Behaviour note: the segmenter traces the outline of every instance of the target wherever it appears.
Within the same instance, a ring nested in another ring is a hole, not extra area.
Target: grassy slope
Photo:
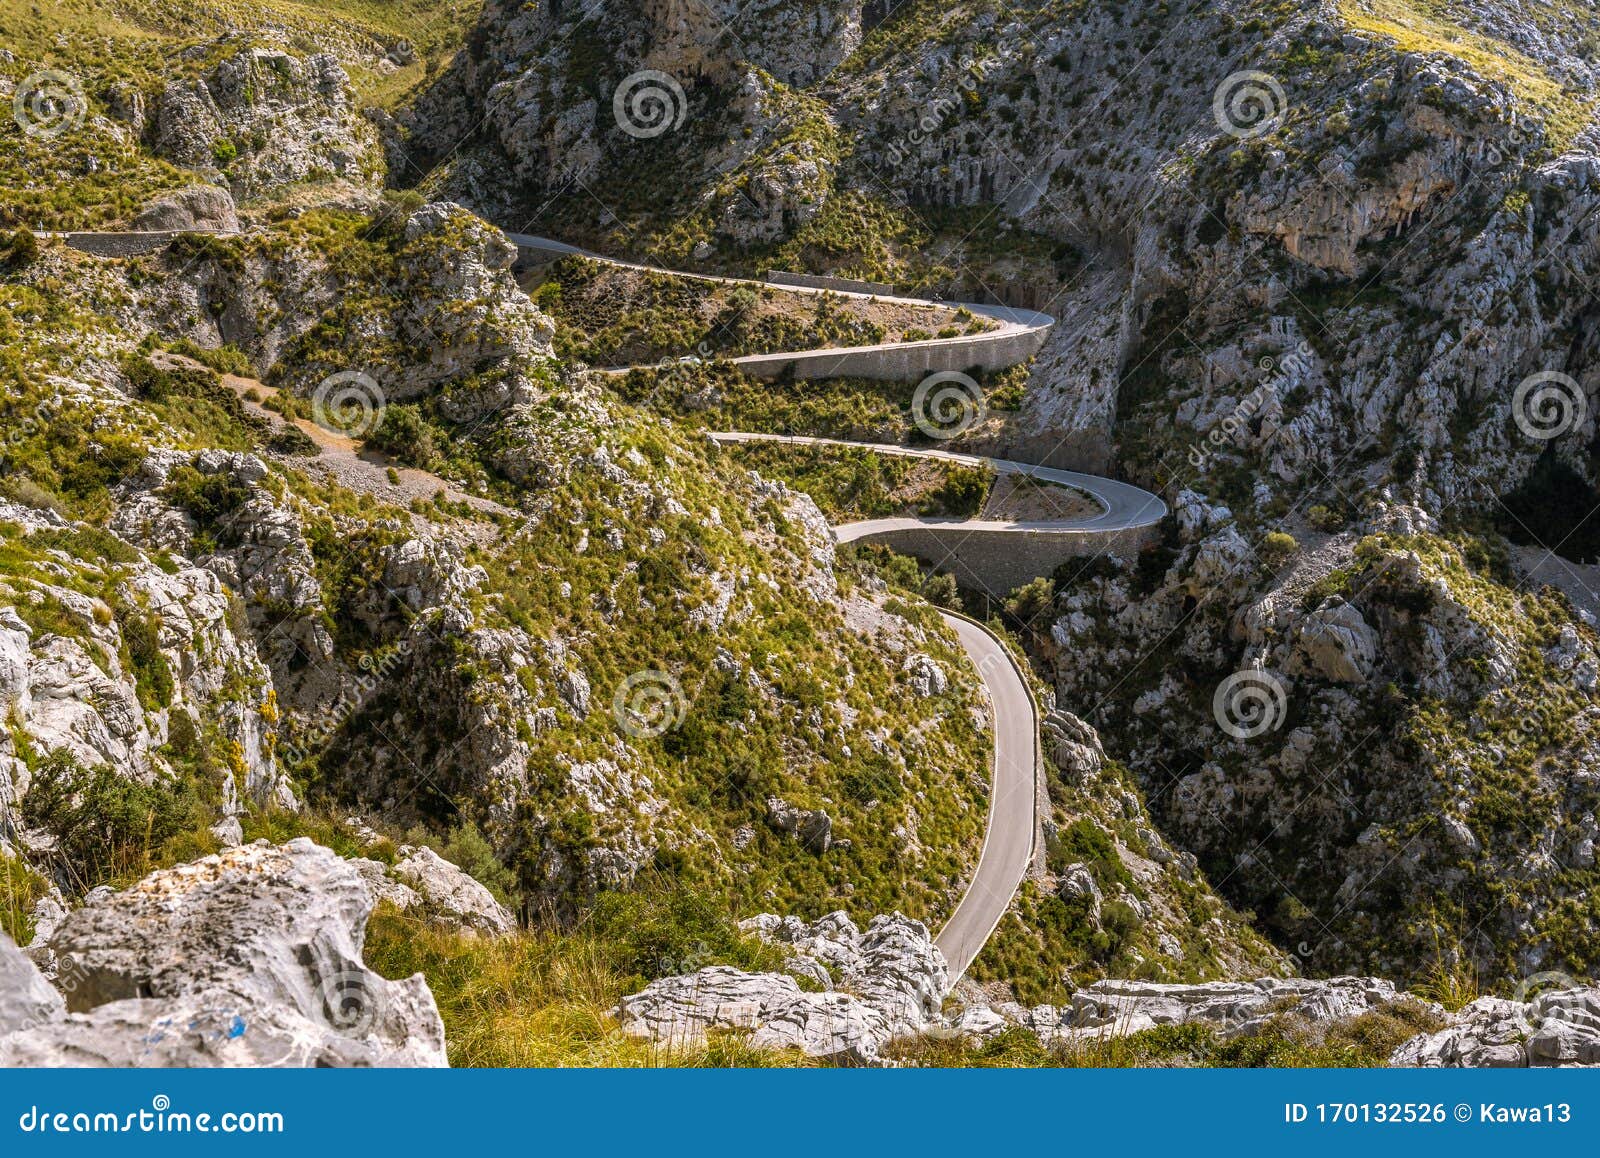
[[[1339,0],[1339,13],[1353,28],[1391,38],[1402,51],[1443,53],[1460,58],[1485,76],[1504,82],[1523,98],[1546,123],[1552,145],[1564,148],[1595,115],[1597,105],[1593,98],[1569,91],[1562,81],[1541,64],[1510,45],[1468,29],[1453,16],[1450,5],[1439,0]],[[1527,19],[1518,6],[1517,19]]]
[[[74,78],[88,99],[91,113],[83,125],[59,137],[27,137],[8,116],[0,125],[0,226],[23,224],[52,229],[108,228],[122,223],[155,194],[194,183],[196,177],[150,155],[105,116],[113,92],[139,91],[148,99],[173,80],[195,76],[250,40],[253,29],[282,33],[293,53],[332,52],[341,59],[357,92],[358,103],[399,106],[446,61],[476,17],[480,5],[463,0],[449,2],[342,0],[316,5],[277,0],[226,4],[205,0],[64,0],[49,4],[0,0],[0,41],[17,59],[0,67],[0,77],[16,85],[43,69],[59,70]],[[390,73],[378,67],[385,53],[403,43],[413,46],[413,60]],[[187,51],[199,42],[212,45],[206,52]],[[216,39],[231,34],[230,47],[223,48]]]

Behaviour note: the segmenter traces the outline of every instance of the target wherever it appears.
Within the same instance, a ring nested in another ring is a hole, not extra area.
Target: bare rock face
[[[158,154],[182,166],[224,174],[236,195],[255,196],[323,173],[360,185],[374,184],[381,168],[375,129],[359,116],[352,105],[348,78],[334,56],[325,52],[302,59],[282,49],[250,47],[225,58],[198,81],[173,81],[160,95],[153,133],[153,146]]]
[[[1105,763],[1105,753],[1098,735],[1095,730],[1078,717],[1059,708],[1048,712],[1042,728],[1046,750],[1055,766],[1075,783],[1082,783],[1097,775]]]
[[[710,1029],[748,1030],[752,1047],[798,1050],[806,1056],[856,1064],[876,1064],[881,1046],[894,1037],[915,1034],[937,1022],[939,1005],[948,986],[948,968],[924,925],[897,913],[876,917],[863,935],[843,912],[810,923],[763,914],[741,926],[773,941],[794,945],[798,956],[786,966],[793,972],[825,981],[838,973],[837,992],[804,992],[792,977],[781,974],[751,974],[726,966],[714,966],[692,974],[661,979],[620,1003],[615,1014],[628,1034],[678,1046],[698,1044]]]
[[[49,985],[32,961],[4,933],[0,933],[0,1038],[58,1020],[65,1016],[65,1003],[60,994]]]
[[[1371,677],[1378,648],[1377,634],[1366,622],[1358,608],[1338,597],[1332,597],[1299,623],[1296,653],[1290,667],[1291,672],[1310,671],[1332,682],[1361,683]]]
[[[126,891],[99,896],[68,916],[48,939],[70,1016],[0,1038],[0,1065],[444,1066],[444,1027],[422,976],[391,983],[365,968],[360,953],[373,901],[359,871],[333,853],[303,838],[275,847],[263,841],[152,875]]]
[[[137,215],[130,224],[132,230],[230,232],[238,231],[239,222],[233,198],[226,189],[213,185],[198,185],[163,196],[153,202]]]
[[[1073,994],[1073,1007],[1062,1014],[1062,1029],[1119,1035],[1157,1026],[1202,1023],[1215,1027],[1226,1037],[1250,1035],[1270,1017],[1294,1014],[1313,1022],[1330,1022],[1354,1017],[1397,1001],[1402,995],[1391,982],[1373,978],[1342,977],[1325,980],[1266,978],[1243,982],[1219,982],[1195,985],[1164,984],[1116,980],[1098,982]]]
[[[403,857],[394,867],[394,874],[414,888],[438,922],[463,931],[496,935],[510,933],[517,925],[511,911],[496,900],[484,885],[427,847],[401,849]]]
[[[1011,1002],[992,1006],[975,1000],[951,1021],[953,1030],[981,1040],[1018,1025],[1033,1030],[1045,1046],[1119,1037],[1162,1026],[1202,1025],[1226,1039],[1254,1036],[1275,1018],[1290,1018],[1319,1027],[1351,1019],[1403,1001],[1414,1001],[1441,1015],[1439,1007],[1406,996],[1387,980],[1361,977],[1339,977],[1322,980],[1267,977],[1249,981],[1224,981],[1195,984],[1167,984],[1130,980],[1104,980],[1073,993],[1070,1007],[1043,1005],[1028,1009]]]
[[[832,818],[822,809],[809,810],[800,808],[777,797],[770,797],[766,800],[768,825],[775,830],[798,840],[806,849],[819,855],[827,852],[834,842]]]
[[[1390,1065],[1432,1068],[1475,1067],[1600,1067],[1600,988],[1589,987],[1543,992],[1527,1003],[1490,997],[1476,999],[1453,1016],[1447,1029],[1407,1041],[1390,1059]]]
[[[834,993],[806,993],[790,977],[778,974],[751,974],[726,966],[713,966],[692,974],[658,980],[636,995],[624,999],[615,1012],[625,1033],[680,1048],[700,1044],[711,1029],[749,1031],[752,1045],[762,1048],[797,1049],[807,1056],[868,1063],[876,1057],[877,1045],[887,1037],[883,1016],[852,996]]]
[[[172,772],[162,748],[199,729],[211,729],[228,744],[231,757],[224,797],[239,795],[290,810],[297,806],[286,778],[276,764],[270,739],[275,709],[274,682],[243,622],[244,612],[213,572],[192,565],[166,569],[145,558],[126,561],[111,587],[102,559],[58,551],[53,561],[60,583],[12,585],[0,578],[0,710],[13,728],[0,734],[0,839],[15,825],[6,812],[26,798],[33,776],[16,750],[19,736],[38,754],[63,753],[87,769],[107,765],[127,777],[156,782]],[[25,616],[43,599],[61,607],[56,631],[36,630]],[[155,508],[183,517],[156,499],[153,504],[127,512],[129,520],[160,524]],[[138,540],[152,546],[163,540],[163,532],[151,530]]]

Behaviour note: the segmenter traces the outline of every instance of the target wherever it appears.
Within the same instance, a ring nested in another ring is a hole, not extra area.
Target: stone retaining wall
[[[130,258],[163,250],[184,231],[163,231],[159,232],[87,233],[68,233],[65,237],[66,244],[70,247],[95,256],[111,258]]]
[[[1158,539],[1156,527],[1104,532],[1070,533],[972,529],[955,524],[905,528],[867,535],[856,541],[881,543],[898,552],[918,557],[954,575],[962,586],[984,591],[996,598],[1004,598],[1031,580],[1052,575],[1058,567],[1072,559],[1102,554],[1131,555]]]
[[[890,297],[897,296],[895,288],[891,285],[824,276],[771,270],[766,273],[764,281],[774,285],[816,289]]]
[[[848,377],[885,381],[916,381],[934,372],[971,370],[996,371],[1015,366],[1034,356],[1042,346],[1048,334],[1046,329],[972,335],[964,338],[875,346],[750,356],[734,359],[739,368],[754,377],[767,380],[791,377],[796,380]]]

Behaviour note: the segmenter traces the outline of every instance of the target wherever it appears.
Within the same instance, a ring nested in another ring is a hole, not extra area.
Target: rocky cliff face
[[[678,2],[587,8],[490,1],[464,47],[412,99],[367,115],[351,81],[401,66],[341,33],[318,55],[281,29],[194,32],[157,74],[83,51],[77,116],[7,137],[0,163],[0,223],[217,230],[130,260],[95,260],[19,234],[0,245],[5,441],[0,452],[0,853],[24,866],[43,966],[102,947],[104,994],[65,1017],[12,954],[0,960],[19,983],[5,1057],[134,1061],[94,1020],[260,1015],[265,1048],[319,1061],[440,1060],[425,992],[398,982],[402,1024],[348,1034],[308,997],[333,959],[358,958],[365,913],[348,873],[393,905],[490,936],[510,928],[511,911],[410,843],[393,869],[240,842],[301,806],[360,810],[387,830],[484,840],[525,912],[565,916],[653,871],[694,884],[740,911],[782,910],[759,928],[796,948],[796,978],[728,972],[660,982],[621,1009],[636,1033],[670,1038],[735,1020],[815,1055],[871,1061],[897,1033],[952,1030],[929,1004],[944,985],[922,925],[950,911],[983,836],[986,711],[962,656],[927,607],[839,566],[823,516],[807,496],[740,470],[644,398],[554,356],[551,320],[521,288],[502,225],[713,270],[784,265],[1037,305],[1060,319],[1049,345],[965,446],[1124,475],[1167,496],[1175,512],[1156,550],[1066,569],[1011,616],[1054,686],[1041,862],[973,977],[1030,1002],[970,1001],[960,1032],[979,1039],[1018,1025],[1055,1044],[1129,1016],[1166,1026],[1218,1007],[1249,1025],[1281,998],[1311,1021],[1365,1016],[1392,1002],[1390,981],[1252,982],[1226,991],[1089,988],[1090,978],[1375,972],[1400,983],[1470,972],[1505,989],[1532,972],[1591,976],[1596,966],[1597,658],[1595,409],[1600,403],[1600,158],[1592,13],[1479,0],[1468,6],[1317,4]],[[189,933],[144,911],[157,895],[219,923],[265,916],[246,895],[260,877],[268,910],[325,887],[339,911],[274,933],[310,954],[264,994],[213,961],[192,976],[149,947]],[[1586,997],[1569,1007],[1487,999],[1399,1056],[1411,1062],[1593,1060]],[[265,1057],[208,1032],[160,1059]],[[35,63],[6,52],[0,96],[22,96]],[[129,839],[133,816],[161,819],[160,849]],[[1536,1048],[1510,1023],[1546,1018]],[[94,884],[147,880],[109,899]]]
[[[923,223],[974,210],[1007,223],[1020,269],[1063,322],[1035,366],[1019,413],[986,439],[1014,454],[1124,471],[1180,500],[1168,548],[1133,567],[1064,575],[1060,602],[1034,625],[1064,703],[1099,728],[1150,797],[1158,827],[1311,967],[1409,972],[1460,959],[1501,978],[1558,965],[1580,974],[1594,966],[1589,890],[1595,783],[1588,764],[1590,597],[1539,594],[1556,564],[1529,571],[1500,546],[1502,533],[1582,555],[1574,521],[1530,527],[1525,509],[1560,503],[1548,480],[1567,471],[1590,506],[1597,369],[1594,92],[1583,17],[1479,4],[1458,17],[1417,16],[1404,42],[1359,5],[1323,3],[1276,14],[1246,3],[1065,11],[1061,5],[910,5],[861,31],[855,6],[826,5],[824,68],[782,77],[799,95],[758,100],[741,67],[781,74],[714,25],[651,10],[593,22],[621,48],[609,73],[585,75],[589,103],[569,98],[566,23],[527,24],[502,58],[497,108],[537,89],[540,124],[578,133],[571,155],[499,127],[483,145],[515,160],[516,185],[558,190],[568,169],[600,188],[731,122],[749,147],[682,170],[707,206],[730,188],[761,190],[777,155],[760,143],[786,133],[826,147],[806,199],[822,216],[774,215],[772,235],[741,234],[740,246],[810,239],[844,198],[908,204]],[[647,64],[683,88],[682,119],[639,151],[598,99]],[[663,197],[655,205],[612,204],[639,239],[707,228],[700,257],[725,260],[723,218]],[[1212,701],[1256,690],[1266,726],[1239,725]],[[848,272],[870,249],[783,249]],[[949,252],[951,286],[990,260],[970,242]],[[1048,265],[1021,259],[1037,236],[1058,246]]]

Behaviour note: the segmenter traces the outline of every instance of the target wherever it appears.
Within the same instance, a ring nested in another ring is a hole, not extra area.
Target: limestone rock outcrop
[[[753,917],[744,927],[777,942],[794,945],[798,959],[789,968],[803,976],[830,979],[837,973],[837,989],[820,992],[802,990],[791,975],[751,974],[726,966],[712,966],[696,973],[658,980],[620,1004],[615,1012],[625,1033],[678,1046],[700,1042],[711,1029],[747,1031],[753,1048],[800,1051],[805,1056],[855,1064],[876,1064],[881,1047],[892,1038],[916,1034],[935,1022],[947,983],[947,966],[923,924],[895,914],[876,917],[863,934],[840,912],[810,924],[772,916]]]
[[[448,927],[470,932],[492,935],[507,934],[516,928],[515,917],[504,905],[497,901],[485,886],[428,847],[402,847],[401,857],[394,866],[393,875],[415,889],[433,920]]]
[[[1488,997],[1477,998],[1451,1017],[1449,1026],[1433,1034],[1420,1036],[1402,1046],[1391,1058],[1391,1065],[1436,1068],[1475,1067],[1501,1067],[1600,1066],[1600,988],[1574,987],[1544,991],[1525,1001]]]
[[[162,196],[150,203],[129,224],[130,229],[138,231],[175,231],[232,232],[238,230],[240,225],[234,200],[227,189],[214,185],[197,185]]]
[[[422,976],[390,983],[362,963],[362,947],[372,898],[358,871],[330,851],[301,838],[280,846],[259,842],[153,875],[124,891],[96,896],[66,917],[47,942],[58,963],[56,986],[65,997],[67,1014],[0,1037],[0,1065],[439,1066],[445,1064],[443,1025]]]

